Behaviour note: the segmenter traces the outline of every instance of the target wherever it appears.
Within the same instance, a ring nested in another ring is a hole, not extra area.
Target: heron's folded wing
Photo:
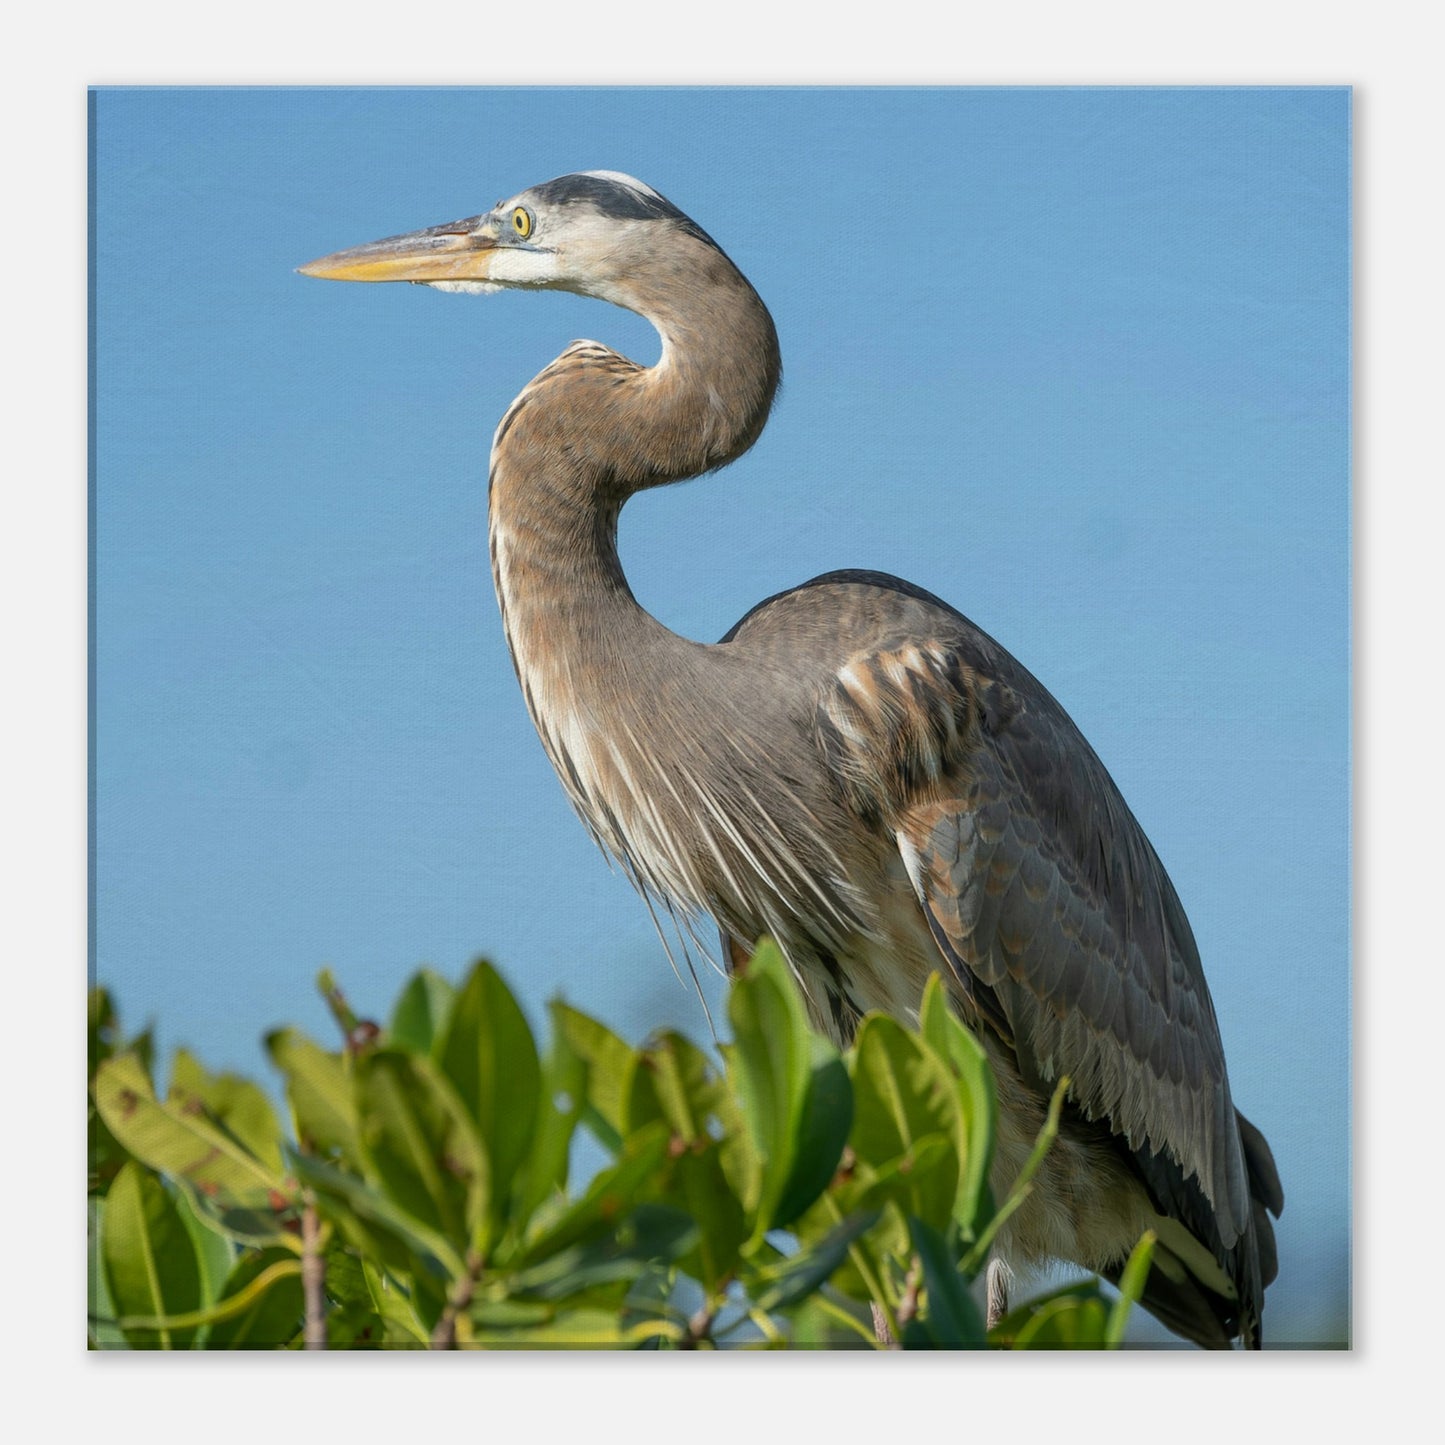
[[[1248,1179],[1215,1017],[1190,927],[1166,873],[1106,771],[1061,708],[1042,688],[1016,689],[983,672],[965,649],[914,644],[853,658],[820,711],[820,740],[859,814],[891,829],[942,953],[984,1023],[992,1023],[1013,1045],[1022,1074],[1043,1089],[1067,1073],[1073,1102],[1090,1119],[1103,1120],[1139,1157],[1152,1187],[1177,1196],[1160,1203],[1200,1228],[1225,1250],[1236,1244],[1250,1217]],[[1191,1175],[1211,1207],[1203,1212],[1192,1199]]]

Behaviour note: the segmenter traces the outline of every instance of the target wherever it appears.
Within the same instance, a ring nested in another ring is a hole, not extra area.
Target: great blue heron
[[[1277,1271],[1272,1222],[1284,1201],[1268,1143],[1233,1107],[1216,1018],[1189,923],[1164,868],[1098,757],[1052,695],[999,644],[938,598],[886,574],[831,572],[757,605],[716,645],[697,644],[665,629],[633,599],[615,548],[619,510],[635,491],[703,474],[738,458],[761,434],[781,375],[777,333],[763,301],[711,237],[656,191],[629,176],[603,171],[568,175],[528,189],[477,216],[342,251],[302,267],[305,274],[342,280],[416,282],[448,290],[558,289],[598,298],[645,316],[662,336],[661,360],[647,368],[594,341],[574,342],[518,395],[496,430],[490,466],[490,557],[506,635],[530,715],[577,813],[645,896],[682,915],[711,914],[735,966],[764,933],[776,939],[807,993],[816,1023],[844,1043],[865,1011],[915,1012],[929,972],[946,969],[955,1002],[987,1046],[1001,1096],[995,1189],[1011,1183],[1041,1126],[1054,1079],[1072,1079],[1062,1130],[1030,1197],[998,1236],[999,1258],[1015,1265],[1061,1259],[1113,1278],[1146,1228],[1160,1239],[1142,1303],[1172,1329],[1201,1344],[1260,1346],[1264,1289]]]

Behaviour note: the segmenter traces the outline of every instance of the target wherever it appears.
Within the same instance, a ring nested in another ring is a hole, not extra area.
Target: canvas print
[[[1342,88],[98,89],[91,93],[91,920],[88,1341],[94,1349],[1333,1349],[1350,1345],[1350,93]]]

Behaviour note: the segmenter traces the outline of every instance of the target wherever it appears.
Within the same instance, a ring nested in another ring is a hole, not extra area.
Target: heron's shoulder
[[[1046,733],[1056,726],[1069,726],[1066,713],[1041,683],[993,637],[947,602],[923,588],[889,574],[865,570],[841,570],[827,573],[759,602],[721,640],[721,644],[740,643],[758,655],[816,673],[821,670],[830,685],[849,667],[869,669],[872,654],[885,665],[902,650],[918,649],[938,662],[931,670],[942,684],[962,669],[988,687],[989,699],[1002,711],[996,721],[1025,712],[1045,725]]]
[[[923,622],[935,615],[941,620],[967,621],[943,600],[902,579],[884,573],[862,570],[839,570],[823,574],[764,599],[747,612],[720,640],[725,643],[784,625],[804,625],[829,631],[851,627],[854,636],[909,616]]]

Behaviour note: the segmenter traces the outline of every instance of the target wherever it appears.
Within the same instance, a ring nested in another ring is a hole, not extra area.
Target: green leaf
[[[543,1067],[534,1140],[530,1151],[519,1172],[513,1207],[514,1227],[524,1229],[538,1208],[559,1190],[566,1188],[571,1140],[586,1105],[586,1065],[565,1043],[555,1039]]]
[[[447,980],[430,969],[422,969],[412,977],[400,996],[394,1009],[388,1033],[388,1041],[391,1046],[409,1052],[424,1054],[429,1052],[446,1019],[455,999],[455,991]]]
[[[844,1261],[851,1246],[870,1230],[879,1219],[878,1211],[864,1211],[845,1218],[816,1244],[766,1271],[759,1271],[751,1290],[758,1308],[768,1313],[789,1309],[821,1288]]]
[[[540,1067],[532,1033],[516,1000],[491,965],[479,960],[459,992],[435,1051],[437,1060],[474,1125],[486,1154],[490,1209],[495,1220],[504,1219],[515,1174],[532,1147],[540,1094]]]
[[[232,1269],[236,1253],[229,1239],[210,1224],[201,1213],[192,1192],[183,1184],[176,1191],[174,1199],[178,1212],[188,1230],[200,1269],[202,1306],[209,1306],[220,1299],[225,1282]]]
[[[779,1202],[805,1192],[803,1184],[790,1194],[789,1188],[798,1154],[800,1128],[812,1073],[812,1050],[805,1010],[788,968],[776,946],[765,939],[754,952],[743,975],[735,979],[727,1002],[735,1039],[728,1059],[737,1067],[736,1087],[750,1134],[761,1164],[760,1195],[756,1204],[755,1237],[759,1238],[778,1221]]]
[[[577,1300],[582,1295],[595,1296],[600,1287],[612,1286],[619,1305],[627,1287],[654,1264],[673,1260],[694,1246],[697,1235],[697,1224],[682,1211],[654,1204],[641,1204],[606,1232],[558,1250],[536,1264],[515,1274],[508,1283],[511,1297],[551,1301]]]
[[[294,1154],[289,1161],[296,1174],[315,1192],[318,1208],[365,1256],[397,1274],[413,1274],[419,1270],[452,1279],[460,1278],[467,1270],[462,1256],[444,1235],[422,1223],[362,1179],[306,1156]]]
[[[906,1210],[939,1229],[947,1227],[957,1194],[958,1166],[956,1150],[949,1150],[928,1168],[913,1167],[913,1147],[931,1134],[941,1134],[951,1141],[959,1138],[959,1103],[954,1078],[921,1042],[890,1017],[872,1013],[865,1018],[857,1036],[853,1054],[854,1119],[850,1142],[859,1160],[879,1170],[903,1156],[909,1159]]]
[[[209,1075],[189,1052],[183,1049],[176,1052],[166,1104],[179,1106],[185,1112],[204,1112],[217,1125],[226,1131],[269,1169],[279,1174],[281,1170],[279,1123],[264,1092],[254,1083],[232,1074]]]
[[[1132,1251],[1118,1282],[1119,1295],[1110,1310],[1105,1333],[1105,1344],[1111,1348],[1119,1348],[1123,1343],[1132,1306],[1141,1300],[1147,1282],[1157,1235],[1152,1231],[1146,1231]]]
[[[490,1349],[569,1349],[634,1348],[637,1341],[623,1333],[616,1310],[584,1308],[559,1312],[544,1323],[507,1329],[477,1329],[473,1337],[475,1342],[486,1345]]]
[[[986,1343],[985,1323],[957,1267],[954,1254],[939,1231],[915,1216],[909,1216],[908,1225],[914,1250],[922,1272],[922,1282],[926,1290],[926,1313],[923,1317],[929,1348],[983,1348]]]
[[[90,1347],[98,1349],[126,1349],[126,1339],[115,1322],[117,1312],[109,1291],[101,1254],[100,1240],[103,1236],[106,1199],[102,1196],[91,1196],[87,1202],[87,1301],[89,1318],[88,1337]]]
[[[381,1342],[388,1346],[429,1347],[430,1331],[417,1312],[415,1296],[405,1292],[368,1259],[362,1263],[362,1273],[374,1311],[382,1326]]]
[[[97,1107],[115,1138],[137,1159],[159,1171],[190,1182],[206,1194],[263,1208],[286,1196],[287,1184],[278,1169],[258,1158],[231,1133],[214,1122],[203,1109],[194,1110],[169,1100],[163,1105],[154,1096],[149,1079],[138,1057],[128,1053],[103,1062],[97,1072],[93,1090]]]
[[[553,1022],[555,1047],[569,1049],[585,1069],[585,1099],[583,1121],[610,1153],[617,1154],[624,1131],[624,1097],[634,1062],[634,1051],[604,1025],[555,999],[549,1007]]]
[[[245,1300],[244,1308],[211,1324],[207,1347],[214,1349],[244,1349],[285,1348],[300,1334],[303,1326],[304,1302],[298,1262],[294,1253],[279,1248],[246,1253],[236,1262],[223,1288],[221,1305]],[[288,1266],[283,1270],[272,1270],[278,1263]]]
[[[269,1033],[264,1042],[273,1061],[284,1075],[298,1140],[304,1151],[322,1156],[335,1154],[354,1167],[359,1167],[360,1156],[354,1095],[347,1061],[339,1054],[327,1052],[294,1028],[286,1028]]]
[[[865,1320],[866,1308],[832,1297],[831,1289],[817,1291],[789,1309],[790,1343],[794,1349],[825,1350],[873,1350],[877,1347],[871,1318]]]
[[[335,1243],[324,1253],[324,1284],[327,1301],[326,1327],[329,1349],[426,1348],[430,1337],[417,1315],[409,1290],[398,1280],[386,1275],[377,1265],[360,1257],[355,1250]]]
[[[736,1088],[725,1083],[719,1090],[713,1111],[720,1131],[720,1157],[723,1170],[734,1193],[748,1211],[755,1210],[761,1194],[763,1172],[761,1160],[746,1121],[742,1104]],[[720,1045],[719,1049],[727,1065],[727,1079],[735,1082],[740,1072],[735,1049],[730,1045]]]
[[[882,1209],[885,1204],[893,1201],[906,1215],[917,1193],[919,1179],[927,1179],[953,1171],[955,1155],[954,1142],[940,1132],[919,1138],[902,1154],[877,1168],[862,1161],[856,1163],[853,1176],[836,1194],[838,1206],[851,1212],[860,1209]],[[906,1228],[900,1219],[899,1249],[906,1247]]]
[[[357,1059],[355,1077],[361,1148],[367,1178],[423,1227],[446,1238],[460,1254],[469,1248],[484,1217],[488,1185],[487,1162],[472,1123],[447,1081],[428,1061],[387,1047]]]
[[[718,1144],[700,1142],[674,1160],[669,1198],[675,1199],[697,1224],[696,1246],[682,1262],[683,1268],[698,1279],[709,1294],[715,1293],[735,1270],[741,1248],[752,1233],[742,1205],[734,1193],[722,1169]]]
[[[994,1155],[997,1121],[997,1099],[992,1069],[982,1045],[948,1008],[941,976],[933,974],[926,985],[920,1012],[920,1034],[936,1056],[950,1066],[957,1080],[960,1111],[959,1157],[960,1171],[954,1215],[966,1239],[973,1240],[994,1210],[988,1181]]]
[[[666,1156],[669,1136],[664,1124],[652,1124],[626,1139],[621,1159],[595,1176],[583,1197],[566,1208],[542,1230],[527,1241],[519,1261],[523,1266],[536,1263],[579,1241],[598,1236],[629,1213],[643,1188],[653,1180]]]
[[[103,1195],[129,1156],[108,1128],[92,1099],[87,1110],[87,1176],[88,1194]]]
[[[107,1196],[100,1250],[109,1293],[128,1341],[135,1348],[188,1349],[195,1336],[195,1329],[130,1327],[127,1317],[159,1317],[194,1312],[201,1304],[201,1271],[190,1235],[173,1202],[155,1175],[132,1160],[119,1172]]]
[[[1011,1310],[989,1332],[989,1342],[992,1347],[1008,1349],[1021,1348],[1020,1340],[1026,1330],[1030,1330],[1040,1315],[1044,1315],[1045,1337],[1041,1343],[1048,1347],[1051,1335],[1058,1344],[1059,1325],[1048,1326],[1047,1317],[1056,1312],[1068,1313],[1076,1309],[1082,1301],[1094,1300],[1103,1307],[1104,1303],[1097,1280],[1084,1279],[1074,1281],[1046,1294],[1024,1302]],[[1103,1330],[1101,1326],[1099,1344],[1103,1344]]]
[[[250,1248],[284,1247],[299,1253],[299,1211],[294,1200],[284,1201],[280,1208],[234,1205],[221,1198],[209,1196],[184,1179],[177,1179],[177,1185],[191,1212],[191,1217],[224,1241]]]
[[[1090,1293],[1060,1294],[1033,1304],[1028,1320],[1013,1333],[1012,1344],[1014,1349],[1096,1349],[1106,1347],[1109,1309],[1095,1287]]]
[[[708,1120],[715,1112],[722,1081],[705,1054],[683,1036],[667,1030],[636,1055],[627,1073],[621,1113],[622,1132],[630,1133],[655,1120],[663,1120],[683,1143],[691,1144],[710,1138]]]
[[[803,1214],[823,1192],[835,1174],[852,1127],[853,1109],[852,1086],[842,1058],[828,1041],[815,1034],[810,1038],[810,1073],[802,1111],[796,1127],[794,1160],[773,1213],[773,1227],[786,1227]]]

